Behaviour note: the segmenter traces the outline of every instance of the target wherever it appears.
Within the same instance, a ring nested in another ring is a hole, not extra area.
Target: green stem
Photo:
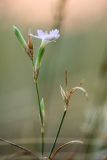
[[[44,129],[44,123],[41,109],[40,98],[38,86],[37,80],[35,78],[35,82],[37,95],[38,100],[39,112],[41,123],[41,130],[42,144],[42,150],[41,148],[42,155],[43,157],[44,151],[44,138],[45,134]],[[32,65],[34,69],[34,61],[32,61]]]
[[[41,127],[42,140],[42,157],[44,153],[44,138],[45,134],[44,130],[44,126]]]
[[[43,122],[44,124],[43,119],[41,108],[40,99],[39,92],[38,85],[37,81],[35,81],[36,87],[37,96],[38,100],[39,111],[41,123],[41,130],[42,144],[42,150],[41,148],[42,152],[42,156],[44,152],[44,129]]]
[[[64,121],[67,111],[66,107],[63,114],[63,115],[61,119],[60,125],[59,125],[56,137],[55,138],[54,142],[49,155],[49,159],[51,159],[51,156],[56,145],[57,140],[62,127],[62,125]]]
[[[43,124],[43,118],[41,108],[40,99],[39,92],[38,85],[37,81],[35,82],[36,86],[37,97],[38,99],[39,111],[41,122],[42,126]]]

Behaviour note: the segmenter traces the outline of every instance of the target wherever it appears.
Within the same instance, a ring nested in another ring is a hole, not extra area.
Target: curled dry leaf
[[[88,93],[83,87],[77,86],[73,88],[70,90],[71,95],[72,94],[76,91],[78,90],[82,91],[85,95],[88,100]]]
[[[70,141],[62,145],[55,150],[51,157],[51,160],[54,160],[55,156],[60,152],[60,150],[68,146],[68,145],[77,144],[83,144],[83,141],[79,140],[74,140]]]

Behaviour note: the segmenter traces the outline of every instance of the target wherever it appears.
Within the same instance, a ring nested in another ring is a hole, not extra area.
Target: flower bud
[[[27,44],[23,36],[18,28],[19,27],[13,26],[13,30],[18,40],[24,49],[26,49],[27,48]]]

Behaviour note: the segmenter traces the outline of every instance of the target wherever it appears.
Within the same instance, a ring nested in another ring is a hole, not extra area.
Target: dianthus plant
[[[41,66],[44,53],[45,53],[46,47],[46,46],[52,42],[55,42],[61,37],[58,29],[54,29],[49,32],[39,29],[38,28],[37,33],[34,34],[30,32],[28,32],[28,39],[26,43],[26,41],[19,29],[18,27],[14,26],[13,25],[13,30],[18,40],[21,45],[25,50],[25,51],[29,57],[32,63],[31,63],[33,67],[33,72],[34,84],[36,88],[37,96],[39,111],[40,120],[41,130],[41,154],[39,155],[36,154],[38,153],[34,153],[30,150],[24,147],[18,145],[12,142],[6,140],[2,138],[0,138],[0,140],[10,144],[22,150],[28,154],[32,155],[36,159],[48,159],[53,160],[58,152],[64,147],[65,147],[70,144],[78,143],[82,144],[83,142],[79,140],[75,140],[68,142],[64,144],[58,148],[56,148],[56,144],[62,127],[66,114],[70,105],[70,101],[73,94],[78,90],[79,90],[86,94],[84,95],[87,97],[88,95],[86,91],[81,85],[82,83],[79,85],[75,87],[68,89],[67,84],[67,71],[65,71],[65,78],[66,86],[65,90],[60,84],[60,90],[62,98],[64,102],[64,111],[58,127],[54,141],[52,146],[49,152],[49,155],[46,156],[45,153],[44,143],[45,143],[45,106],[44,99],[40,97],[38,84],[40,71]],[[33,37],[35,40],[38,39],[41,41],[38,50],[35,51],[33,41]],[[36,52],[36,57],[35,55]]]

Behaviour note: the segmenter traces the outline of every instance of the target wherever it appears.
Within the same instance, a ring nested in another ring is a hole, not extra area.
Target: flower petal
[[[46,43],[46,44],[53,41],[55,42],[55,40],[56,40],[60,37],[59,30],[58,29],[52,30],[48,33],[47,31],[44,32],[43,30],[39,29],[37,31],[37,36],[32,34],[30,35],[36,38],[40,39]]]

